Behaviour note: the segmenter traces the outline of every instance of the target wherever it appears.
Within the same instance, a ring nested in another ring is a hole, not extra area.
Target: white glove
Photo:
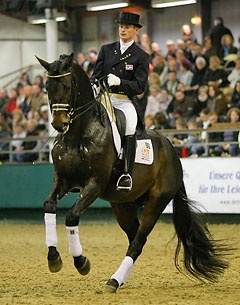
[[[100,87],[95,84],[92,86],[92,87],[94,94],[95,99],[99,94],[100,92]]]
[[[119,86],[121,82],[120,78],[116,76],[115,75],[110,73],[109,75],[108,73],[108,80],[107,80],[110,87],[113,86]]]

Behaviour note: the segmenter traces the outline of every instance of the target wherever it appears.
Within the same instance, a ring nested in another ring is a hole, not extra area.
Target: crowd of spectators
[[[177,145],[176,152],[182,157],[182,147],[187,147],[187,155],[196,156],[207,156],[211,155],[220,156],[224,154],[235,156],[239,154],[239,144],[228,144],[228,142],[239,141],[238,132],[227,131],[221,132],[211,132],[208,136],[208,142],[226,142],[226,145],[211,145],[207,148],[203,145],[206,140],[206,133],[204,129],[208,128],[215,122],[240,122],[240,52],[235,43],[231,30],[225,26],[222,17],[214,19],[214,24],[201,44],[197,39],[190,25],[186,24],[182,26],[180,37],[177,41],[170,40],[166,41],[165,51],[161,51],[161,46],[150,38],[146,33],[136,37],[135,42],[149,54],[150,59],[148,85],[144,93],[136,97],[140,113],[147,129],[173,129],[177,132],[171,136],[172,143]],[[12,140],[11,144],[4,142],[0,142],[0,161],[9,160],[9,155],[2,153],[9,149],[10,144],[13,151],[13,161],[20,162],[31,162],[37,160],[40,156],[36,153],[42,141],[25,141],[27,136],[48,135],[48,103],[44,77],[40,75],[36,76],[32,82],[26,72],[20,76],[17,86],[8,92],[6,88],[0,88],[0,138],[11,137],[19,140]],[[90,77],[97,59],[97,51],[94,47],[86,53],[78,52],[76,59]],[[202,132],[178,133],[178,131],[195,130],[201,128]]]

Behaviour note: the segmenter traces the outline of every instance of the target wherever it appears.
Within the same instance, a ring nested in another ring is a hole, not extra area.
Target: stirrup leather
[[[122,174],[119,178],[117,182],[117,186],[116,184],[117,190],[121,190],[130,191],[132,188],[132,178],[130,174],[126,173],[124,174]],[[118,184],[120,184],[122,179],[124,179],[124,177],[127,181],[127,178],[130,182],[130,185],[128,186],[123,186]]]

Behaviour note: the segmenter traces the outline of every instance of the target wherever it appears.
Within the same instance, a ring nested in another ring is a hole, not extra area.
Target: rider
[[[120,41],[119,41],[102,46],[99,53],[91,79],[91,81],[98,80],[105,76],[107,77],[107,81],[109,88],[109,93],[112,105],[116,108],[122,110],[126,118],[126,127],[123,145],[124,172],[117,181],[117,190],[129,191],[132,187],[132,177],[131,177],[135,155],[135,151],[136,141],[135,136],[137,121],[137,113],[132,101],[133,97],[144,92],[148,79],[149,59],[149,55],[144,51],[135,43],[134,39],[142,26],[139,23],[139,15],[137,14],[125,12],[121,12],[118,19],[116,21],[119,25],[119,33]]]

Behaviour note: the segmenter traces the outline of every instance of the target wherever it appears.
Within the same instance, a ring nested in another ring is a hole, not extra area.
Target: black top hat
[[[139,24],[139,20],[140,16],[137,14],[125,12],[121,12],[118,19],[114,22],[116,22],[120,24],[128,24],[138,26],[136,27],[140,28],[143,26]]]

